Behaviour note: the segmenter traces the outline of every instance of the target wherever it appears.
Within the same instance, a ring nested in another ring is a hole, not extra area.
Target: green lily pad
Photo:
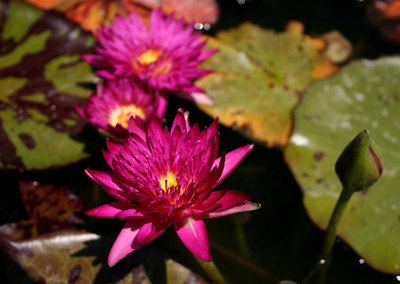
[[[341,221],[338,233],[365,261],[378,270],[395,274],[400,274],[400,193],[398,189],[400,181],[400,119],[400,57],[389,57],[373,61],[360,61],[352,63],[330,79],[314,83],[304,95],[301,103],[295,114],[295,128],[285,152],[285,158],[302,189],[304,194],[304,204],[311,219],[321,228],[326,228],[332,211],[341,190],[341,185],[334,171],[334,164],[345,146],[363,129],[368,129],[382,153],[384,169],[381,179],[369,189],[353,195]]]
[[[0,1],[0,11],[2,15],[0,24],[0,142],[2,146],[0,150],[0,168],[24,170],[41,169],[68,164],[79,160],[90,155],[86,151],[84,142],[75,136],[82,130],[84,122],[75,111],[74,106],[83,106],[92,91],[83,87],[81,83],[94,82],[95,78],[91,71],[90,65],[80,59],[80,54],[89,53],[92,48],[94,41],[92,36],[80,30],[78,26],[68,21],[62,16],[55,13],[41,11],[27,4],[16,1]]]
[[[300,95],[313,79],[312,72],[323,59],[322,55],[300,29],[289,29],[285,32],[279,33],[263,29],[253,24],[245,23],[237,28],[218,33],[216,39],[210,38],[207,44],[209,48],[216,48],[220,50],[201,66],[214,72],[197,81],[197,85],[206,91],[215,104],[211,105],[198,105],[198,107],[211,116],[219,116],[221,123],[238,128],[243,134],[252,139],[266,144],[270,146],[286,144],[292,127],[292,112],[299,100]]]
[[[85,242],[97,240],[99,236],[95,234],[76,230],[68,230],[66,231],[59,231],[56,233],[40,236],[22,241],[12,241],[8,240],[4,241],[5,251],[10,258],[19,264],[32,280],[24,283],[47,283],[47,281],[52,281],[60,283],[92,283],[101,266],[100,264],[91,265],[96,256],[71,257],[71,255],[81,250],[85,247]],[[13,273],[10,277],[14,283],[19,282],[23,280],[21,273]]]
[[[206,281],[200,276],[196,273],[187,268],[179,263],[171,259],[167,259],[165,262],[166,268],[167,280],[167,284],[184,284],[188,283],[195,284],[207,284],[210,283]]]

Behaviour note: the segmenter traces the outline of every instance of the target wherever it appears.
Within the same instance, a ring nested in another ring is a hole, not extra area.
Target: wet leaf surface
[[[345,146],[363,129],[368,129],[382,153],[384,169],[381,179],[369,189],[353,195],[342,220],[338,233],[370,266],[382,271],[395,274],[400,274],[400,248],[398,244],[400,237],[400,191],[397,190],[400,177],[399,165],[400,117],[400,86],[398,78],[400,74],[400,57],[388,57],[373,61],[359,61],[353,63],[331,78],[314,84],[308,90],[295,114],[296,125],[285,153],[286,160],[302,188],[304,195],[304,203],[311,218],[320,228],[326,228],[328,221],[341,189],[340,183],[334,172],[334,164]]]
[[[37,220],[28,220],[16,186],[7,186],[13,179],[38,180],[44,184],[63,183],[81,197],[88,209],[112,201],[83,174],[83,169],[90,167],[98,169],[106,169],[104,160],[99,152],[90,159],[65,167],[42,171],[33,171],[20,174],[15,171],[2,171],[0,176],[3,183],[4,198],[0,202],[1,223],[27,220],[1,227],[0,233],[8,239],[1,238],[1,246],[7,267],[0,266],[0,283],[33,283],[32,275],[39,275],[36,282],[45,282],[83,283],[167,283],[168,278],[189,283],[194,277],[202,284],[193,271],[201,274],[201,270],[190,262],[192,256],[171,228],[149,244],[125,258],[113,268],[109,268],[106,263],[108,253],[123,224],[115,220],[99,218],[88,220],[89,227],[95,234],[71,228],[34,236],[31,228],[38,227]],[[284,162],[280,150],[268,149],[257,143],[255,147],[234,172],[227,177],[218,189],[226,188],[243,191],[252,195],[252,201],[263,203],[260,210],[246,214],[206,220],[207,231],[211,242],[212,257],[230,283],[277,283],[284,279],[301,283],[302,276],[306,273],[318,252],[322,234],[310,221],[301,203],[301,192]],[[392,49],[385,46],[378,40],[379,36],[366,38],[364,32],[368,32],[364,20],[364,13],[354,9],[353,1],[326,2],[310,1],[272,1],[245,1],[246,5],[239,5],[237,1],[220,1],[222,21],[220,27],[228,28],[250,19],[265,27],[281,30],[291,18],[301,19],[306,25],[311,34],[320,34],[339,27],[355,38],[369,43],[364,45],[359,40],[355,47],[357,54],[365,54],[365,47],[372,45],[376,56]],[[343,242],[338,241],[330,261],[314,283],[335,284],[374,283],[398,283],[395,276],[382,274],[370,267]],[[170,123],[179,107],[190,111],[191,121],[198,121],[201,126],[210,125],[211,119],[190,103],[171,98],[165,119]],[[221,126],[221,150],[229,151],[248,143],[254,143],[231,129]],[[14,104],[8,96],[29,82],[21,76],[4,81],[1,89],[6,95],[0,97],[2,103]],[[33,14],[20,22],[17,16],[10,26],[19,26],[18,30],[7,34],[20,42],[27,31],[23,23],[36,21],[42,14]],[[66,249],[54,248],[53,252],[66,256],[63,263],[49,250],[45,250],[49,255],[44,254],[40,247],[52,248],[51,244],[62,239],[71,241],[65,244]],[[46,73],[58,85],[61,81],[51,77],[56,73],[67,77],[75,72],[65,72],[58,61],[54,61],[53,70]],[[55,268],[50,264],[46,267],[44,260],[54,260],[61,265],[57,280],[46,270]],[[188,276],[186,280],[177,275],[171,277],[167,259],[179,264],[174,269]],[[44,96],[40,91],[24,98],[30,102],[40,102]],[[23,132],[18,134],[28,147],[33,147],[36,142]],[[320,151],[311,155],[321,162],[328,154]],[[35,214],[47,216],[46,212],[57,212],[42,206]],[[43,253],[41,259],[32,254],[33,244],[38,244],[36,253]],[[329,69],[329,65],[319,64],[320,68],[312,68],[318,71]],[[16,59],[4,61],[1,57],[0,64],[14,64]],[[5,44],[0,44],[0,53],[7,50]],[[34,267],[28,262],[33,258],[38,265]],[[20,51],[35,51],[35,47],[26,49]],[[192,271],[188,274],[181,264]],[[5,18],[0,15],[0,27]],[[83,186],[92,188],[85,193]],[[24,12],[23,7],[13,13]],[[64,194],[58,193],[54,195],[64,198]],[[52,160],[52,155],[41,155]],[[342,141],[347,143],[351,136]],[[24,267],[15,262],[20,260]],[[387,73],[386,67],[380,72]],[[51,218],[58,223],[59,218]],[[392,248],[384,249],[391,253]],[[353,107],[348,111],[353,114]],[[92,267],[86,264],[91,261]]]
[[[151,246],[134,255],[129,256],[114,268],[109,268],[106,261],[109,250],[116,236],[108,231],[103,231],[100,235],[76,228],[83,225],[83,220],[74,215],[84,210],[82,203],[77,196],[60,186],[25,181],[19,183],[20,193],[27,212],[31,219],[15,223],[11,223],[0,226],[0,247],[5,254],[9,272],[7,280],[11,283],[36,283],[53,281],[59,283],[139,283],[148,284],[152,283],[146,272],[146,268],[150,269],[150,274],[155,283],[159,283],[160,275],[163,283],[179,284],[177,283],[208,284],[203,278],[180,263],[171,259],[171,255]],[[164,263],[165,277],[158,272],[158,276],[153,276],[159,262]],[[22,269],[23,274],[18,273]]]
[[[82,231],[70,230],[68,231],[60,231],[20,241],[2,241],[3,249],[9,257],[21,267],[29,280],[28,283],[39,283],[45,281],[46,283],[50,281],[68,283],[92,283],[92,282],[100,268],[100,264],[92,266],[92,262],[97,256],[85,257],[78,257],[70,256],[85,247],[83,243],[100,238],[97,235]],[[10,279],[11,283],[15,283],[22,280],[21,275],[11,274],[16,278]]]
[[[83,32],[74,24],[54,13],[44,12],[22,2],[1,0],[0,5],[2,16],[0,24],[0,142],[2,146],[0,150],[0,168],[24,170],[41,169],[68,164],[89,156],[89,154],[81,138],[75,136],[82,131],[84,123],[73,108],[76,105],[83,106],[91,91],[81,85],[85,83],[94,82],[95,79],[88,64],[80,60],[80,54],[89,52],[94,42],[91,36]]]
[[[269,146],[284,146],[287,142],[292,125],[292,111],[297,104],[302,93],[315,76],[319,78],[328,76],[338,68],[320,54],[320,49],[311,38],[304,36],[301,23],[292,23],[285,32],[279,33],[263,29],[253,24],[245,23],[236,28],[217,33],[217,39],[210,38],[207,47],[220,49],[218,53],[209,58],[202,66],[215,72],[197,81],[198,86],[204,89],[214,102],[214,105],[199,105],[197,106],[211,116],[219,116],[221,123],[237,128],[246,136]],[[325,42],[317,40],[323,47]]]

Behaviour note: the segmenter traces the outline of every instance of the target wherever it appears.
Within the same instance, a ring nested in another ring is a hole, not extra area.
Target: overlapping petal
[[[138,78],[149,83],[155,90],[181,91],[188,94],[185,98],[191,99],[195,97],[191,93],[205,93],[194,85],[194,80],[204,76],[211,71],[197,68],[202,62],[218,50],[204,50],[205,40],[200,38],[200,32],[194,32],[192,25],[186,25],[182,20],[176,21],[172,15],[165,18],[160,10],[156,9],[151,12],[149,28],[145,27],[141,19],[133,12],[128,16],[124,18],[117,16],[114,22],[108,27],[104,27],[97,32],[97,39],[102,45],[96,49],[97,54],[81,56],[83,59],[100,68],[96,74],[107,79],[112,79],[116,77],[125,77]]]
[[[218,209],[212,212],[209,212],[203,215],[204,218],[212,218],[230,215],[233,214],[243,212],[256,210],[260,208],[260,204],[251,202],[249,201],[242,201],[241,203],[237,204],[233,207],[226,209]]]
[[[210,261],[211,257],[209,244],[208,237],[205,225],[203,219],[197,219],[189,217],[176,221],[173,224],[176,231],[178,235],[182,241],[191,252],[201,259],[205,261]]]
[[[120,139],[125,138],[128,134],[128,123],[131,116],[135,118],[133,121],[135,127],[143,128],[147,128],[150,121],[155,120],[161,121],[165,112],[167,104],[166,98],[156,91],[150,88],[147,84],[140,81],[126,78],[116,78],[118,79],[107,81],[106,83],[98,85],[97,92],[91,96],[84,109],[76,108],[77,112],[96,129],[101,129],[110,135]]]
[[[249,201],[250,195],[241,192],[229,190],[214,191],[215,186],[232,171],[235,166],[242,160],[253,147],[253,145],[244,146],[217,158],[219,145],[218,118],[209,126],[200,131],[197,124],[190,126],[187,113],[180,109],[172,124],[170,132],[166,126],[163,130],[160,125],[154,122],[150,123],[148,129],[142,130],[130,125],[128,137],[121,144],[107,141],[108,151],[104,151],[104,156],[112,171],[101,171],[87,170],[88,175],[95,181],[103,185],[106,192],[120,201],[99,207],[88,211],[91,215],[103,217],[112,217],[128,221],[113,247],[110,257],[110,263],[114,264],[124,256],[154,239],[160,234],[172,223],[177,233],[188,249],[201,259],[208,261],[211,259],[208,238],[203,218],[212,218],[245,211],[256,210],[260,206]]]
[[[142,221],[128,221],[124,226],[114,243],[110,251],[108,258],[108,262],[109,266],[114,266],[118,262],[124,257],[145,244],[141,243],[135,242],[135,239],[140,229],[145,223]]]
[[[236,149],[226,154],[224,168],[223,172],[218,180],[216,185],[218,184],[233,170],[250,151],[254,148],[254,144],[249,144],[251,145],[246,145]],[[213,166],[219,166],[220,162],[220,158],[219,158],[214,162]]]
[[[85,211],[85,214],[92,216],[110,218],[114,218],[118,215],[116,214],[123,212],[123,211],[132,208],[131,204],[127,202],[126,202],[119,201],[111,203],[102,205],[98,207]]]

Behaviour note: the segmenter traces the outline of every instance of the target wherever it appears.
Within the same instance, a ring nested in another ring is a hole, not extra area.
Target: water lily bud
[[[342,184],[344,189],[354,191],[354,192],[363,190],[373,185],[380,177],[382,175],[383,169],[382,159],[373,140],[371,138],[368,130],[364,130],[357,135],[346,147],[338,159],[335,166],[335,170]]]

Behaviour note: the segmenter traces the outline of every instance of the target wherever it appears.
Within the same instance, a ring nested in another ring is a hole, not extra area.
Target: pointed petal
[[[203,61],[214,54],[220,50],[218,49],[210,49],[202,51],[201,55],[198,58],[199,61]]]
[[[249,152],[251,150],[254,148],[254,144],[249,144],[251,145],[246,145],[236,149],[226,154],[225,161],[224,169],[222,174],[215,185],[217,185],[232,171]],[[213,165],[213,167],[215,166],[219,166],[220,161],[220,157],[216,159]]]
[[[167,107],[168,101],[167,97],[163,96],[164,95],[159,95],[159,99],[158,106],[156,111],[155,116],[161,119],[163,118]]]
[[[115,183],[112,178],[115,178],[115,174],[113,172],[109,171],[99,171],[88,168],[85,172],[92,180],[98,183],[103,186],[116,190],[121,190]]]
[[[126,210],[124,210],[120,212],[116,215],[116,218],[121,219],[132,220],[145,219],[145,215],[143,213],[139,212],[131,206],[131,207]]]
[[[113,74],[106,70],[99,70],[94,73],[97,75],[105,79],[111,80],[115,79],[115,76]]]
[[[136,237],[136,241],[140,243],[146,244],[152,241],[153,240],[163,232],[170,224],[170,223],[157,224],[153,222],[152,223],[148,223],[142,226],[138,233]]]
[[[85,214],[92,216],[110,218],[114,218],[116,214],[120,213],[121,211],[126,210],[132,207],[133,206],[129,203],[121,201],[116,201],[118,202],[114,202],[107,204],[105,204],[95,208],[85,211]]]
[[[108,258],[108,266],[114,266],[118,262],[124,257],[130,253],[141,247],[141,245],[135,243],[134,240],[137,234],[144,223],[143,221],[128,221],[120,232],[111,249]]]
[[[210,261],[211,259],[209,244],[205,225],[203,219],[196,219],[189,217],[173,222],[174,227],[178,235],[182,241],[191,252],[201,259],[205,261]]]
[[[248,194],[243,192],[231,190],[227,190],[224,195],[224,196],[220,198],[217,202],[221,204],[222,205],[221,210],[227,209],[231,208],[244,201],[251,199],[251,196]],[[213,193],[209,197],[213,197]],[[219,191],[214,191],[216,192],[218,192]]]
[[[105,160],[108,165],[109,165],[112,170],[114,170],[113,163],[113,159],[115,158],[115,154],[114,154],[103,149],[102,148],[102,153]]]
[[[174,119],[171,129],[171,133],[173,133],[175,128],[178,127],[180,128],[182,132],[187,132],[191,129],[189,123],[188,119],[188,115],[184,113],[182,109],[180,108],[178,111],[178,112]]]
[[[251,202],[249,201],[244,201],[239,204],[229,209],[223,210],[219,209],[213,212],[208,213],[201,215],[205,218],[212,218],[224,216],[233,214],[241,212],[251,211],[259,209],[261,206],[260,204]]]
[[[79,115],[85,120],[88,120],[88,118],[84,110],[85,109],[79,108],[81,107],[74,106],[74,108]]]
[[[109,171],[98,171],[88,168],[85,172],[92,180],[98,183],[103,186],[103,190],[108,194],[113,197],[121,201],[126,201],[130,202],[131,198],[130,194],[126,192],[122,189],[116,184],[114,183],[113,178],[116,178],[113,172]]]
[[[211,98],[200,89],[198,88],[189,88],[189,87],[184,90],[186,91],[178,92],[173,93],[180,98],[188,100],[197,103],[208,105],[213,105],[214,103]]]
[[[120,190],[111,189],[106,187],[104,187],[103,190],[109,195],[121,201],[125,201],[130,202],[132,198],[132,196],[128,193],[124,191]]]
[[[228,191],[226,188],[225,190],[215,191],[210,192],[204,191],[203,192],[199,194],[198,201],[201,202],[201,206],[204,207],[208,207],[211,205],[215,205],[215,203],[219,201]]]
[[[137,135],[141,140],[145,141],[146,139],[146,134],[143,130],[136,126],[135,121],[136,120],[132,117],[130,117],[128,124],[128,132],[131,134]]]
[[[113,141],[108,138],[106,138],[106,142],[107,148],[109,152],[115,154],[119,154],[119,153],[123,147],[124,146],[120,143]]]

